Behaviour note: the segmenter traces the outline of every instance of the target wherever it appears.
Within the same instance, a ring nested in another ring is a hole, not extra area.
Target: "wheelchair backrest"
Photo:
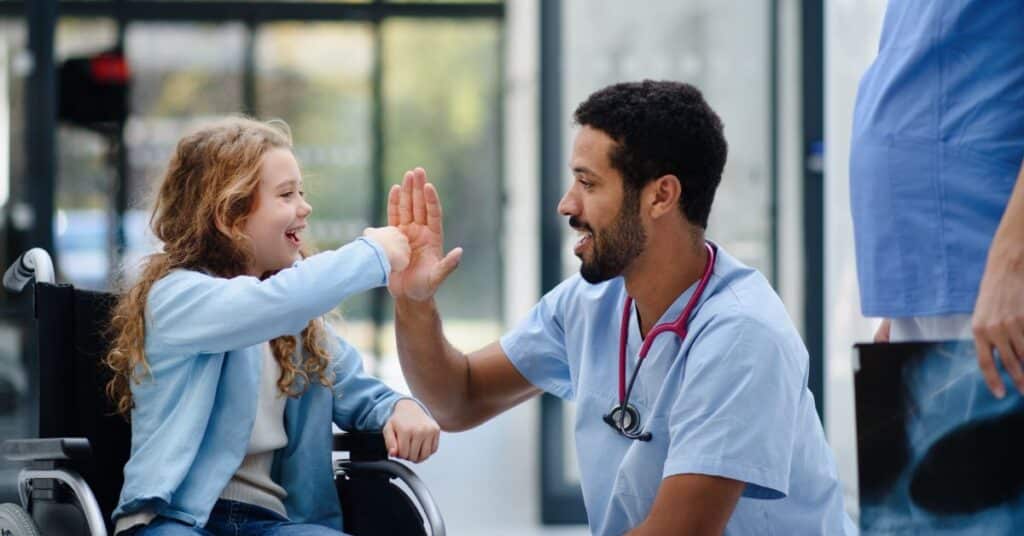
[[[106,397],[104,387],[112,375],[102,362],[109,345],[105,335],[115,298],[112,294],[75,289],[71,286],[36,283],[35,288],[35,314],[38,324],[39,372],[39,437],[83,437],[88,439],[93,450],[89,460],[75,467],[90,486],[109,525],[110,515],[116,506],[123,481],[123,470],[130,453],[130,424],[115,412],[113,404]]]

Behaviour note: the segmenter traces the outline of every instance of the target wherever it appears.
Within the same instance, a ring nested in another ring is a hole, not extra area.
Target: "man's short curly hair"
[[[672,174],[679,178],[682,188],[680,208],[691,223],[706,228],[715,192],[720,181],[727,154],[727,147],[721,120],[705,101],[700,91],[691,85],[679,82],[643,80],[645,81],[614,84],[592,94],[575,110],[574,119],[577,124],[594,128],[608,134],[617,144],[609,156],[612,166],[623,175],[626,187],[636,192],[649,182],[663,175]]]

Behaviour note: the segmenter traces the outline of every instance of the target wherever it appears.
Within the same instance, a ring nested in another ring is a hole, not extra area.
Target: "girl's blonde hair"
[[[176,268],[200,271],[216,277],[229,278],[245,274],[251,255],[249,240],[242,229],[256,207],[262,160],[267,151],[278,148],[290,149],[292,145],[290,131],[285,123],[278,121],[266,123],[234,116],[206,126],[179,141],[158,190],[150,222],[153,233],[163,244],[163,250],[146,258],[139,280],[118,298],[110,323],[111,347],[104,361],[114,374],[105,389],[119,413],[127,418],[134,405],[129,385],[141,381],[140,369],[149,370],[144,350],[146,301],[153,284]],[[270,341],[273,354],[282,370],[277,385],[281,392],[292,397],[299,396],[312,380],[330,387],[329,356],[323,345],[325,334],[321,319],[313,319],[302,332],[304,359],[299,365],[294,359],[297,343],[294,336],[281,336]]]

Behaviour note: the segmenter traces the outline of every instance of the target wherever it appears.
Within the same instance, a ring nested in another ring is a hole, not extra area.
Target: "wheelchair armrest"
[[[91,456],[91,445],[87,438],[42,438],[38,439],[17,439],[4,441],[0,449],[6,459],[13,461],[25,461],[30,462],[28,467],[19,471],[18,482],[18,489],[22,505],[31,512],[33,501],[53,502],[53,484],[42,483],[57,481],[68,487],[80,506],[91,536],[106,536],[107,532],[102,512],[94,495],[88,484],[79,473],[70,467],[71,463],[88,460]]]
[[[2,445],[2,453],[7,460],[14,461],[58,461],[65,460],[76,461],[85,460],[91,457],[91,446],[87,438],[41,438],[39,439],[16,439],[4,441]]]
[[[369,461],[388,460],[388,454],[382,431],[353,431],[334,435],[333,446],[334,451],[349,452],[349,459],[353,461]]]

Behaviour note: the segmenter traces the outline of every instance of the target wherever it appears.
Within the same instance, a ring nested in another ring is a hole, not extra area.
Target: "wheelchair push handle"
[[[53,284],[55,280],[55,274],[53,264],[49,254],[43,248],[32,248],[24,253],[8,268],[3,277],[3,283],[5,288],[13,292],[21,292],[28,283],[34,278],[36,282]]]

